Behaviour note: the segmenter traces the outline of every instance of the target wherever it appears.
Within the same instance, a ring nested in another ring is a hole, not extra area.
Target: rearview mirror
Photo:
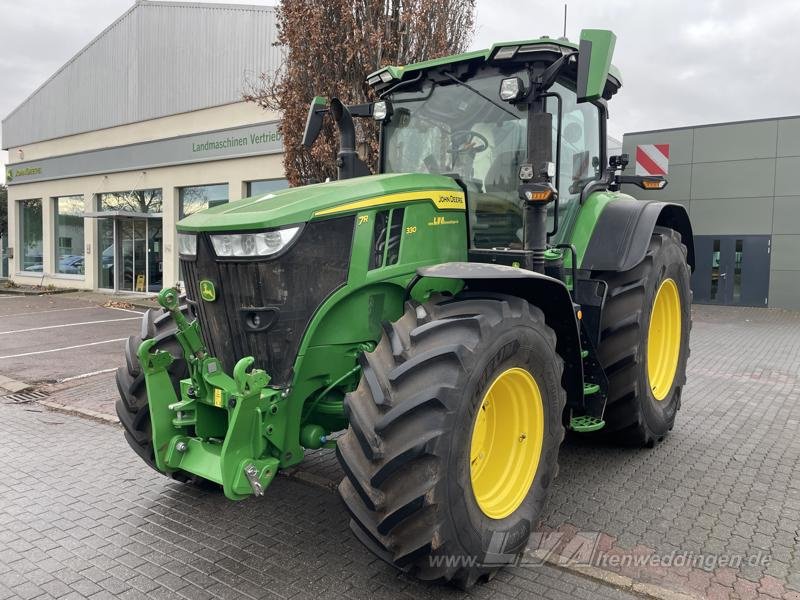
[[[579,43],[577,89],[577,101],[582,102],[596,100],[602,96],[609,71],[616,39],[615,34],[608,30],[592,30],[582,30]]]
[[[323,119],[324,113],[328,111],[328,102],[327,98],[321,96],[317,96],[313,98],[310,106],[302,141],[302,145],[308,149],[312,146],[320,134],[323,123]]]

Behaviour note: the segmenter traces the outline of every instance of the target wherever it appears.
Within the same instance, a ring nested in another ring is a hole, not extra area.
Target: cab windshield
[[[427,79],[414,91],[400,91],[392,95],[393,113],[383,128],[383,172],[393,173],[408,172],[436,173],[457,177],[465,183],[469,196],[471,243],[475,248],[522,248],[522,209],[518,194],[518,167],[526,158],[527,111],[499,99],[500,81],[507,77],[518,76],[528,88],[530,79],[526,69],[516,73],[502,74],[493,71],[470,78],[464,86],[453,82],[434,83]],[[574,91],[568,87],[569,82],[558,82],[549,90],[561,97],[561,112],[555,97],[547,97],[547,111],[553,114],[553,162],[558,155],[558,123],[561,116],[561,147],[557,185],[560,200],[558,241],[565,233],[565,225],[576,211],[581,188],[599,175],[600,153],[598,110],[592,103],[576,104]],[[551,204],[549,229],[553,229]]]
[[[508,246],[522,240],[522,215],[517,190],[518,183],[517,174],[519,165],[526,157],[527,112],[499,99],[500,79],[507,77],[494,72],[488,75],[470,79],[466,84],[424,82],[420,88],[412,92],[398,92],[392,96],[393,114],[383,130],[383,172],[427,172],[456,176],[466,184],[470,198],[470,227],[474,247]],[[527,70],[516,74],[528,85]]]

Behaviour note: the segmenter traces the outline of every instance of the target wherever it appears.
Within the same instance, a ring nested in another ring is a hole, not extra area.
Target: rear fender
[[[631,269],[642,261],[646,254],[650,240],[656,226],[669,227],[681,234],[682,240],[687,249],[687,261],[693,271],[695,263],[692,229],[688,214],[681,204],[651,201],[617,200],[608,203],[597,220],[581,264],[581,269],[596,271],[626,271]]]
[[[577,409],[583,405],[583,369],[581,353],[579,326],[569,291],[563,282],[539,273],[517,268],[494,264],[459,262],[450,262],[418,269],[418,277],[431,277],[463,280],[464,291],[501,293],[523,298],[543,311],[547,325],[555,331],[557,338],[556,350],[564,361],[563,385],[567,393],[567,407]]]

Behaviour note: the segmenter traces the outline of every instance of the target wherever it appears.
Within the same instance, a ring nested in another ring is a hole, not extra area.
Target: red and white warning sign
[[[662,176],[667,175],[669,162],[669,144],[642,144],[636,146],[636,155],[635,174],[645,176]]]

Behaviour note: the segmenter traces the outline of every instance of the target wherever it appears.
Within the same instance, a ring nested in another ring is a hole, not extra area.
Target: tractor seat
[[[519,165],[523,159],[520,151],[507,151],[499,153],[488,169],[484,182],[484,188],[486,193],[499,192],[509,193],[517,190],[517,181]]]

